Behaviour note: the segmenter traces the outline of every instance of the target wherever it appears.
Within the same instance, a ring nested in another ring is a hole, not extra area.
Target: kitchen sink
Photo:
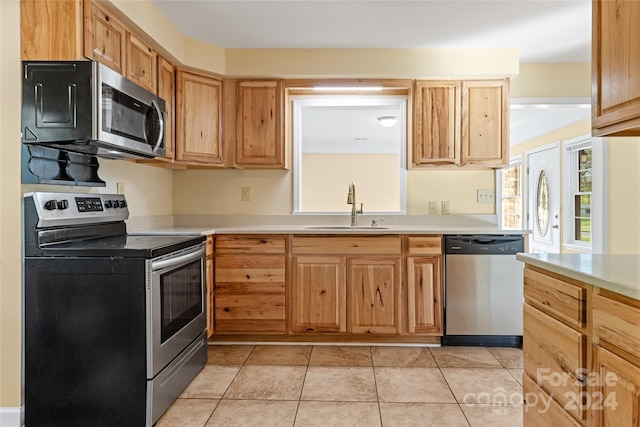
[[[372,226],[352,226],[330,225],[324,225],[320,226],[306,226],[305,229],[328,230],[372,230],[389,229],[389,227],[379,226],[374,227]]]

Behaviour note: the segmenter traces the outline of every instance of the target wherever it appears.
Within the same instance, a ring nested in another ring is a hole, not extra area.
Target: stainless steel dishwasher
[[[522,343],[523,325],[522,317],[523,303],[523,277],[524,265],[515,259],[515,253],[524,252],[524,238],[520,235],[447,235],[445,241],[445,334],[442,340],[442,345],[468,345],[520,347]]]

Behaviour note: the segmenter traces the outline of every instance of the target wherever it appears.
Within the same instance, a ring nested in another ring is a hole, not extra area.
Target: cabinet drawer
[[[640,355],[640,309],[612,299],[597,294],[593,294],[592,305],[594,342],[606,341],[625,351],[634,355]]]
[[[556,317],[560,318],[577,327],[582,328],[586,325],[585,314],[586,308],[585,304],[586,290],[581,287],[531,269],[526,267],[524,277],[524,295],[527,302]]]
[[[229,293],[285,293],[285,257],[264,255],[256,256],[221,256],[219,255],[215,257],[215,272],[216,294]]]
[[[294,237],[292,245],[292,252],[296,255],[401,255],[401,241],[400,236],[373,236],[361,237],[355,236],[333,237]]]
[[[576,331],[528,304],[524,304],[524,336],[523,345],[524,367],[525,373],[535,380],[545,390],[551,395],[574,416],[578,419],[584,419],[583,411],[576,407],[571,409],[573,401],[584,389],[581,380],[585,372],[586,360],[586,336]]]
[[[570,427],[579,427],[582,425],[572,417],[540,387],[530,378],[526,375],[523,375],[523,385],[524,407],[523,413],[524,417],[524,425],[531,427],[563,426]]]
[[[283,295],[224,295],[220,296],[216,295],[215,318],[215,326],[216,332],[230,332],[234,331],[257,332],[285,332],[285,296]]]
[[[408,242],[407,246],[409,255],[441,255],[442,251],[442,236],[423,236],[417,237],[413,237],[408,237]]]
[[[215,248],[216,254],[271,254],[284,255],[286,246],[284,236],[218,236],[216,239]]]

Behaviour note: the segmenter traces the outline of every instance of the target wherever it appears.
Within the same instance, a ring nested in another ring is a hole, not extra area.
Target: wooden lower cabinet
[[[595,377],[594,386],[589,394],[591,413],[591,427],[597,427],[640,426],[640,366],[624,359],[598,345],[594,345],[594,358],[593,362]]]
[[[215,333],[284,333],[286,329],[286,306],[285,301],[286,265],[285,236],[217,236],[215,248],[215,264],[214,327]]]
[[[214,297],[214,266],[213,245],[214,239],[212,235],[208,235],[206,239],[206,260],[205,267],[206,289],[205,304],[206,308],[207,328],[207,333],[208,339],[213,334],[214,328],[213,306],[214,302],[213,295]]]
[[[536,384],[536,382],[527,375],[523,375],[523,397],[524,401],[523,414],[524,425],[528,427],[548,427],[552,426],[573,427],[578,427],[582,425],[564,410],[564,408],[559,404],[546,392]]]
[[[293,262],[293,276],[292,299],[294,308],[292,315],[292,332],[346,332],[346,257],[332,256],[295,256]]]
[[[347,287],[348,317],[348,332],[355,333],[380,334],[395,334],[399,333],[400,317],[399,292],[401,284],[400,279],[400,258],[369,259],[365,258],[349,258],[348,263]]]
[[[441,256],[428,256],[426,257],[407,257],[407,305],[408,333],[417,334],[443,335],[443,314],[441,272]]]

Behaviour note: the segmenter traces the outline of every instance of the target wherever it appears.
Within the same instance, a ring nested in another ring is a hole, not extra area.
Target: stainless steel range
[[[206,363],[205,250],[202,236],[161,236],[127,235],[125,221],[128,217],[127,201],[123,195],[36,192],[25,195],[23,208],[24,250],[23,317],[25,422],[27,426],[152,426],[198,373]]]

